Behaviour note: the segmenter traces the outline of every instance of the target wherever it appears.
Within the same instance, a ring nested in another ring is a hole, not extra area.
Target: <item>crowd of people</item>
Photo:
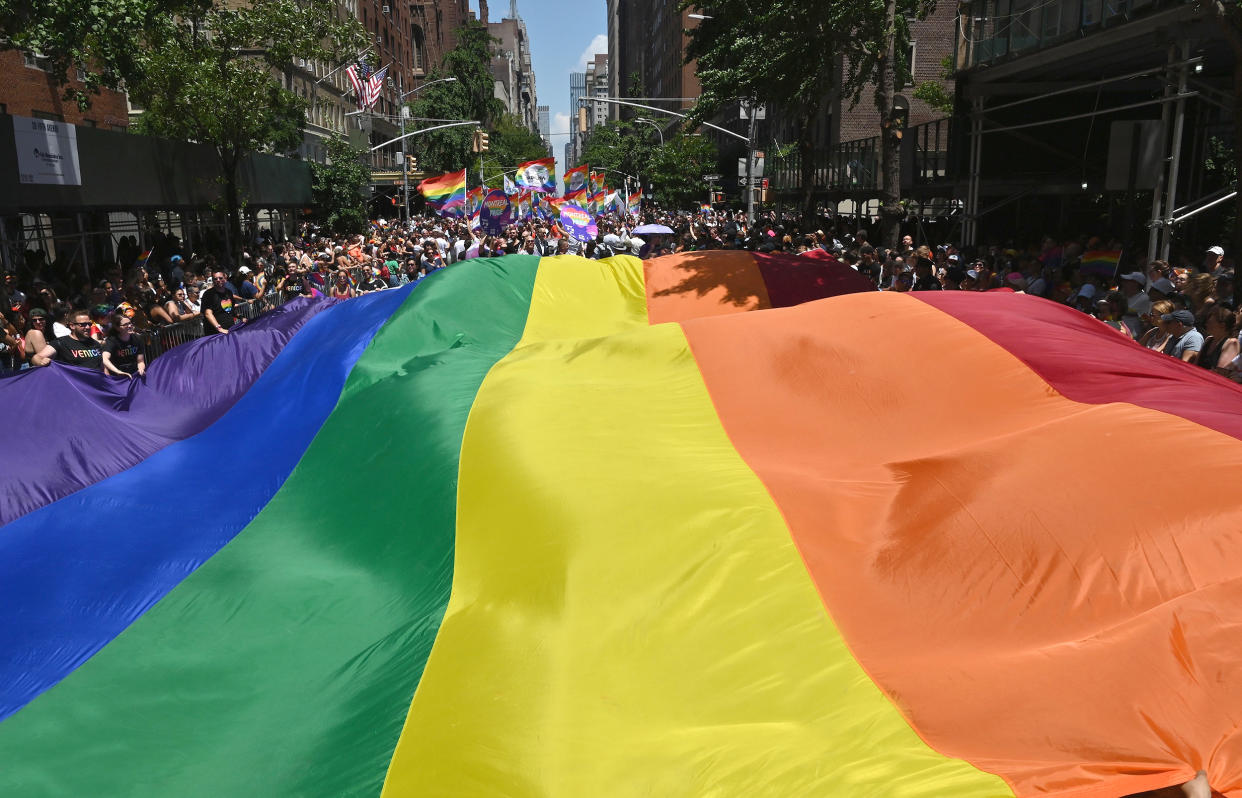
[[[1184,254],[1174,262],[1131,260],[1122,268],[1100,268],[1087,256],[1096,251],[1115,252],[1121,245],[1116,241],[1046,239],[1030,245],[995,244],[968,251],[947,243],[917,244],[909,234],[893,249],[871,244],[865,227],[824,220],[823,227],[806,232],[794,221],[768,212],[750,226],[741,212],[654,212],[636,218],[618,213],[600,217],[593,240],[577,240],[556,220],[529,219],[506,227],[502,235],[484,235],[462,218],[418,217],[404,223],[377,219],[365,235],[331,236],[305,223],[291,239],[279,240],[264,230],[233,266],[186,250],[172,237],[138,259],[133,241],[117,248],[120,260],[86,282],[58,278],[35,258],[23,273],[7,273],[0,288],[0,374],[10,374],[58,361],[100,370],[119,379],[141,378],[151,358],[172,343],[203,335],[228,334],[237,324],[297,296],[347,298],[396,287],[466,259],[522,253],[534,255],[578,254],[593,259],[627,253],[644,259],[689,250],[738,249],[806,255],[835,260],[871,278],[879,291],[1020,291],[1073,307],[1145,346],[1242,382],[1238,320],[1233,299],[1233,264],[1218,245],[1206,246],[1200,255]]]

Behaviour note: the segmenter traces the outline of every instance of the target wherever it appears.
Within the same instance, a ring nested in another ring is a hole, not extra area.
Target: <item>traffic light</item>
[[[489,134],[485,131],[480,131],[480,152],[487,152],[489,149]]]

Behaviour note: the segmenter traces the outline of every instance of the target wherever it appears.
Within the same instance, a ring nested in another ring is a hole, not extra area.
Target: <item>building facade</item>
[[[124,130],[130,124],[125,94],[105,89],[94,97],[91,106],[84,111],[79,110],[75,102],[63,100],[64,83],[82,85],[77,75],[60,76],[49,73],[46,59],[15,50],[0,51],[0,113],[71,123],[80,126],[104,129]]]
[[[546,105],[541,105],[537,107],[538,114],[538,132],[550,156],[552,154],[550,132],[550,107]]]
[[[539,126],[536,81],[531,59],[530,43],[525,22],[518,14],[516,0],[512,0],[508,16],[497,22],[490,22],[483,18],[490,34],[500,42],[494,48],[491,66],[497,99],[503,103],[507,112],[518,118],[524,126],[533,132],[538,132]],[[486,4],[480,6],[480,17],[486,12]]]
[[[655,101],[650,104],[676,111],[688,108],[700,92],[695,62],[685,63],[687,31],[697,25],[697,21],[689,17],[691,10],[678,11],[678,0],[608,0],[609,71],[613,76],[608,87],[614,96],[639,96],[676,99]],[[648,114],[618,107],[610,112],[613,118]],[[674,117],[669,117],[671,128]]]
[[[610,96],[610,90],[608,66],[608,54],[595,54],[593,61],[588,66],[585,74],[586,92],[589,98],[606,98]],[[614,104],[598,101],[588,103],[589,114],[587,119],[588,127],[587,136],[598,125],[604,124],[610,117],[609,110]]]
[[[584,145],[584,139],[578,123],[578,110],[580,106],[580,101],[587,96],[586,72],[571,72],[569,77],[570,111],[571,118],[570,129],[570,140],[567,146],[566,167],[572,166],[576,161],[581,153]]]

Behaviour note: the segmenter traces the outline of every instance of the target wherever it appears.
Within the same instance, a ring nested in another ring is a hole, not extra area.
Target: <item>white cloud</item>
[[[608,45],[606,34],[600,34],[595,36],[580,57],[575,71],[581,72],[585,70],[588,64],[593,61],[595,54],[606,53]]]
[[[554,134],[563,134],[570,131],[570,116],[566,113],[555,113],[551,122],[549,133]]]

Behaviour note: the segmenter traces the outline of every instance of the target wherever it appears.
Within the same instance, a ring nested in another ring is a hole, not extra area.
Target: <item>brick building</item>
[[[372,46],[370,61],[378,67],[388,66],[388,76],[383,94],[365,120],[359,120],[359,124],[371,126],[366,133],[372,147],[394,138],[399,134],[400,91],[408,92],[420,85],[456,44],[456,29],[470,17],[467,0],[345,0],[368,33]],[[374,153],[373,165],[377,167],[392,167],[401,145],[395,144]]]
[[[495,96],[504,104],[506,112],[520,119],[523,125],[534,132],[538,131],[538,106],[535,74],[533,69],[530,42],[525,22],[518,13],[516,1],[510,3],[509,15],[497,22],[492,22],[483,17],[487,9],[486,3],[480,6],[480,15],[489,32],[499,43],[494,45],[491,67],[495,85]]]
[[[120,92],[105,90],[93,98],[91,107],[81,112],[74,101],[63,99],[63,81],[46,70],[47,60],[15,50],[0,51],[0,113],[60,121],[86,127],[123,130],[129,123],[125,96]],[[68,75],[71,86],[75,81],[75,75]]]

